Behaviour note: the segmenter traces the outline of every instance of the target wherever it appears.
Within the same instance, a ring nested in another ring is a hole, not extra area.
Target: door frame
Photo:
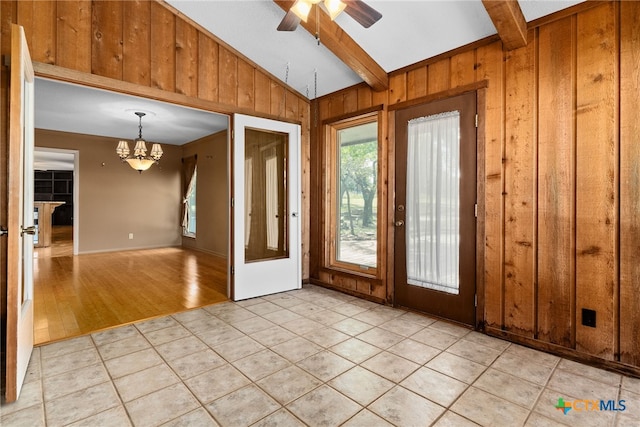
[[[394,143],[389,145],[388,156],[388,172],[387,177],[389,192],[387,203],[388,212],[395,212],[395,164],[396,158],[395,145],[396,135],[395,120],[397,111],[413,106],[464,94],[472,91],[476,91],[476,111],[478,115],[478,120],[476,142],[476,195],[478,205],[476,223],[476,291],[477,299],[475,329],[480,330],[485,330],[485,275],[486,207],[486,198],[485,191],[486,183],[485,155],[487,118],[487,96],[488,80],[482,80],[475,83],[444,91],[389,106],[387,119],[388,127],[388,139]],[[387,287],[387,300],[391,302],[393,306],[398,306],[395,296],[395,276],[394,251],[395,234],[394,215],[390,215],[387,225],[387,251],[386,256],[388,260],[386,277]]]
[[[77,150],[43,147],[36,146],[33,152],[47,152],[68,154],[74,156],[73,165],[73,218],[72,224],[73,230],[73,255],[78,255],[79,241],[79,187],[80,176],[79,171],[79,151]]]
[[[230,199],[233,189],[232,179],[233,169],[232,161],[233,157],[233,139],[231,134],[234,124],[233,116],[237,113],[301,125],[301,121],[272,114],[250,111],[246,108],[235,108],[211,101],[193,97],[153,87],[143,86],[125,81],[61,67],[54,65],[36,62],[33,66],[36,78],[42,78],[60,82],[65,82],[97,89],[105,90],[159,101],[227,116],[227,158],[228,182],[228,194]],[[233,277],[228,273],[227,288],[227,297],[233,300]],[[233,250],[230,238],[228,238],[228,272],[230,272],[233,260]],[[229,237],[233,226],[232,204],[228,204],[228,217]],[[304,150],[304,139],[301,137],[300,144],[301,156]],[[301,189],[304,187],[304,180],[301,172]],[[301,201],[301,210],[309,206]],[[305,240],[303,235],[301,242]]]

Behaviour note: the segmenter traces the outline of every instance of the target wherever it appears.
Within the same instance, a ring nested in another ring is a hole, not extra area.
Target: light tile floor
[[[424,316],[379,305],[312,285],[299,290],[235,303],[223,303],[35,348],[20,401],[2,406],[1,426],[233,426],[440,426],[544,426],[567,425],[594,426],[640,426],[640,381],[549,355]],[[625,400],[626,411],[569,411],[566,415],[555,407],[560,397],[567,401],[586,399]]]

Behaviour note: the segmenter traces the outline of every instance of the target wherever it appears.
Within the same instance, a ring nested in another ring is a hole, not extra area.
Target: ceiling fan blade
[[[278,31],[294,31],[300,23],[300,18],[296,14],[289,10],[277,28]]]
[[[382,14],[377,11],[367,4],[360,0],[343,0],[346,4],[345,12],[364,27],[368,28],[382,18]]]

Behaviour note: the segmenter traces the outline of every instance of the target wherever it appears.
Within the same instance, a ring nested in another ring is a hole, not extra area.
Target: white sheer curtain
[[[454,111],[411,120],[408,125],[408,145],[406,199],[406,242],[407,278],[409,284],[450,293],[458,294],[459,284],[459,187],[460,174],[459,157],[460,150],[459,111]]]
[[[271,157],[267,158],[265,171],[266,177],[266,200],[267,232],[267,248],[271,250],[278,250],[279,238],[278,198],[278,163],[275,154]]]

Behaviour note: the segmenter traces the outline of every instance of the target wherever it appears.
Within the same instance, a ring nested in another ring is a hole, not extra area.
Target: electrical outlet
[[[596,311],[594,310],[582,308],[582,325],[595,328],[596,326]]]
[[[133,240],[134,236],[133,233],[129,233],[128,236],[129,240]]]

